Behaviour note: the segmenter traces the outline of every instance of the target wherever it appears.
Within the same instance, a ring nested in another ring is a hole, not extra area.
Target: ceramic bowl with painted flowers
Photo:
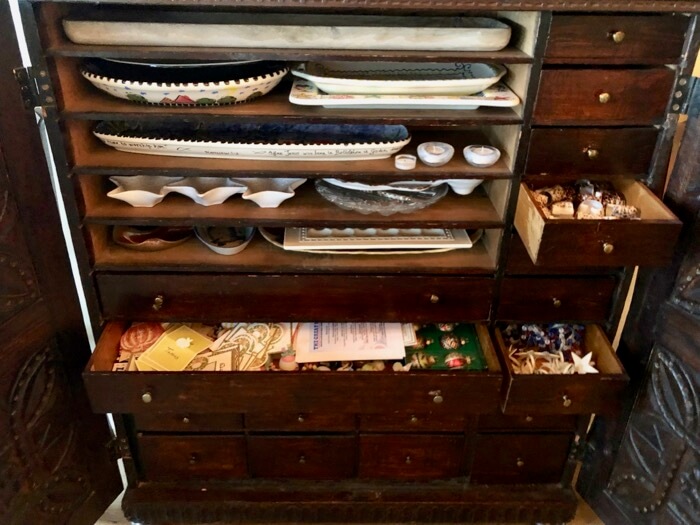
[[[158,65],[118,62],[99,59],[91,59],[84,62],[80,69],[81,75],[99,89],[118,98],[139,102],[166,105],[215,105],[239,103],[265,95],[277,85],[289,70],[283,62],[268,62],[264,61],[251,63],[186,64],[181,67],[162,67]]]

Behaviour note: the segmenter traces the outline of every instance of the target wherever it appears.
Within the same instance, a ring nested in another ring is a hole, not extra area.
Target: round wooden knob
[[[299,414],[297,418],[297,420],[299,423],[303,423],[305,420],[305,418],[303,414]]]
[[[529,415],[525,417],[525,421],[529,423],[530,422],[532,422],[534,418],[531,416]]]
[[[147,404],[152,402],[153,398],[151,393],[147,391],[141,395],[142,402]]]
[[[438,303],[440,299],[438,295],[432,294],[430,297],[430,301],[433,305],[434,304]]]
[[[415,424],[418,422],[418,417],[414,415],[413,414],[410,418],[410,423]]]
[[[517,467],[520,468],[524,467],[525,463],[521,458],[517,458],[516,463]]]
[[[590,147],[586,149],[586,154],[588,159],[590,160],[594,160],[598,158],[599,156],[599,152],[597,149],[591,148]]]
[[[161,295],[157,295],[154,299],[153,301],[152,308],[154,311],[158,311],[162,308],[164,301],[164,297]]]
[[[572,401],[567,395],[563,395],[562,398],[564,408],[565,407],[570,407],[572,403]]]
[[[405,461],[406,464],[411,464],[412,462],[412,460],[410,456],[406,456]]]
[[[609,36],[613,41],[616,44],[620,44],[624,41],[626,37],[626,33],[623,31],[610,31]]]
[[[300,455],[298,460],[299,464],[305,464],[306,462],[306,460],[305,455]]]
[[[187,424],[191,423],[190,422],[190,418],[186,416],[185,415],[182,419],[182,423]]]
[[[611,96],[608,92],[604,92],[598,95],[598,99],[601,104],[606,104],[611,101]]]
[[[196,464],[199,460],[199,458],[197,454],[193,453],[190,455],[189,462],[192,465]]]
[[[557,298],[553,298],[552,301],[553,307],[555,308],[559,308],[562,306],[562,302],[561,300]]]
[[[613,253],[614,249],[614,245],[610,243],[604,243],[603,246],[603,250],[605,254],[609,254]]]

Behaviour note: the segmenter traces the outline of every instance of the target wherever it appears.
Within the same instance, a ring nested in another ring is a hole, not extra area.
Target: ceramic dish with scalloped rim
[[[188,177],[181,180],[165,186],[164,190],[168,192],[178,193],[188,197],[198,204],[205,206],[220,204],[233,195],[246,191],[246,186],[229,178],[213,177]]]

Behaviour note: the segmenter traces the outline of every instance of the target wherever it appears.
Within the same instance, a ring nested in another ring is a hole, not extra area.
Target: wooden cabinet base
[[[392,523],[537,522],[562,523],[570,521],[574,517],[577,500],[572,490],[554,485],[468,488],[461,481],[426,484],[402,483],[296,482],[288,480],[283,483],[259,481],[243,481],[232,486],[186,488],[163,484],[144,484],[126,490],[122,505],[128,519],[142,523],[308,523]]]

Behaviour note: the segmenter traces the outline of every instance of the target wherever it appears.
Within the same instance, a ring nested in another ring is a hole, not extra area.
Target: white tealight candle
[[[488,167],[496,163],[500,157],[501,153],[497,148],[486,145],[472,145],[464,148],[463,152],[466,161],[471,165],[477,167]]]

